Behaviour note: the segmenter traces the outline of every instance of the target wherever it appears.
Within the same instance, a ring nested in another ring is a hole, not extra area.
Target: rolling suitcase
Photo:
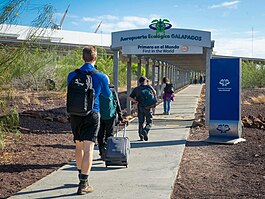
[[[105,160],[105,165],[106,167],[111,166],[126,166],[127,169],[128,164],[130,149],[130,142],[128,137],[126,137],[126,123],[125,123],[123,136],[122,137],[118,137],[119,124],[117,127],[116,136],[110,137],[108,138],[107,142],[107,146]]]

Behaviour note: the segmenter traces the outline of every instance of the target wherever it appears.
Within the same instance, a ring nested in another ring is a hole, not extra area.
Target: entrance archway
[[[184,29],[179,29],[173,28],[171,29],[165,30],[161,33],[151,29],[141,29],[122,31],[112,33],[112,41],[111,48],[114,52],[114,84],[116,89],[118,89],[118,63],[120,52],[123,55],[127,55],[127,95],[129,95],[131,91],[131,60],[133,55],[138,56],[138,71],[140,67],[142,58],[148,60],[146,64],[151,63],[148,61],[152,60],[152,84],[159,80],[159,78],[161,72],[166,75],[172,77],[171,79],[176,79],[177,75],[176,73],[178,68],[180,71],[206,72],[206,99],[209,99],[209,81],[207,77],[209,76],[210,60],[212,52],[213,44],[211,40],[211,33],[207,31]],[[207,100],[206,105],[206,121],[208,121],[209,103]],[[131,105],[129,101],[127,103],[127,111],[130,111]]]

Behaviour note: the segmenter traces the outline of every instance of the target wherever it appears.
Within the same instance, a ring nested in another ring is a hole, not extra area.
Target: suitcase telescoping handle
[[[120,124],[118,123],[117,122],[116,133],[116,137],[118,137],[119,128]],[[128,123],[124,122],[124,130],[123,137],[126,137],[126,124]]]

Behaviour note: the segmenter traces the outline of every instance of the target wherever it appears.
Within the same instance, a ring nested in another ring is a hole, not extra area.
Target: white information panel
[[[153,44],[158,44],[165,45],[163,44],[178,45],[198,46],[203,47],[211,47],[211,36],[210,32],[194,30],[184,29],[177,29],[171,28],[173,29],[166,30],[165,33],[157,33],[153,30],[149,29],[141,29],[124,31],[114,32],[112,34],[112,44],[111,48],[118,48],[126,46],[146,45]]]
[[[203,49],[202,47],[194,46],[182,45],[178,45],[162,44],[164,45],[159,44],[155,45],[156,44],[150,44],[152,45],[147,45],[127,46],[123,46],[122,49],[122,53],[125,54],[131,54],[135,55],[139,54],[143,55],[144,54],[201,54],[203,53]]]

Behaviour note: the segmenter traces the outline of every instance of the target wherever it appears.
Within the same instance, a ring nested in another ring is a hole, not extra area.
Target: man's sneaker
[[[92,186],[87,183],[85,184],[79,184],[79,186],[77,192],[78,195],[82,195],[93,192],[94,190]]]
[[[137,141],[144,141],[144,137],[142,132],[140,133],[139,134],[139,140]]]
[[[148,137],[147,132],[148,131],[144,130],[142,132],[144,140],[147,141],[148,141]]]

